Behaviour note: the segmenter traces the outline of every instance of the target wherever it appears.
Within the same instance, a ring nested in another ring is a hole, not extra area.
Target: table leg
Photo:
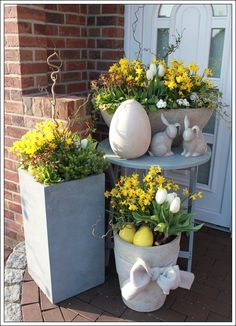
[[[198,171],[198,167],[197,166],[195,167],[190,168],[190,174],[189,187],[189,191],[190,193],[194,193],[196,191],[197,175]],[[191,272],[192,264],[193,245],[194,232],[190,232],[189,237],[189,243],[188,250],[189,253],[188,258],[188,262],[187,269],[190,273]],[[192,201],[193,200],[189,199],[188,204],[188,213],[191,213],[192,209]],[[193,215],[192,219],[193,225],[194,223],[194,217]]]

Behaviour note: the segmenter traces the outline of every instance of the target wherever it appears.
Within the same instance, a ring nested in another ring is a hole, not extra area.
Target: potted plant
[[[128,99],[134,99],[141,103],[148,113],[152,130],[152,134],[164,130],[165,126],[161,122],[160,116],[163,112],[170,124],[175,123],[180,123],[183,131],[184,116],[187,114],[192,125],[197,124],[202,129],[211,117],[213,110],[220,112],[223,105],[221,99],[222,95],[213,83],[207,78],[212,75],[212,71],[206,67],[202,75],[199,72],[199,67],[194,62],[188,65],[184,65],[183,61],[171,60],[168,66],[164,60],[153,59],[151,65],[146,65],[140,60],[130,60],[126,58],[121,58],[118,62],[113,64],[105,74],[101,74],[99,80],[91,82],[92,94],[92,102],[95,108],[101,111],[103,117],[108,126],[109,126],[114,113],[122,102]]]
[[[190,214],[185,212],[184,202],[188,199],[194,200],[203,196],[201,192],[190,194],[187,188],[182,190],[182,195],[178,194],[179,190],[179,185],[161,175],[161,168],[152,166],[141,181],[137,173],[126,177],[122,176],[113,189],[105,193],[105,196],[110,198],[110,204],[114,211],[113,216],[112,226],[114,233],[114,249],[117,273],[118,273],[123,302],[130,308],[137,311],[148,312],[158,309],[164,304],[166,297],[169,291],[178,287],[190,288],[194,277],[192,273],[180,271],[176,263],[179,254],[181,233],[199,230],[203,225],[193,225]]]
[[[105,276],[105,269],[104,240],[93,236],[94,224],[99,232],[104,233],[104,199],[105,177],[103,171],[109,166],[108,162],[104,160],[102,151],[97,148],[97,143],[89,136],[81,140],[79,135],[71,130],[78,117],[78,113],[81,107],[87,103],[89,98],[71,116],[66,123],[56,119],[56,95],[54,89],[63,63],[58,52],[54,51],[47,59],[47,63],[52,70],[51,75],[52,84],[51,89],[52,97],[51,101],[52,119],[35,125],[35,129],[29,131],[13,144],[9,151],[14,152],[20,159],[19,176],[27,262],[29,273],[51,302],[56,303],[104,282]],[[60,61],[58,66],[49,60],[55,58]]]

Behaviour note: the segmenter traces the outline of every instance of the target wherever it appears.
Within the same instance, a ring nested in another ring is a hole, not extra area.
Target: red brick
[[[74,13],[75,12],[80,13],[80,5],[78,4],[59,4],[58,7],[59,11],[66,12]]]
[[[21,101],[22,99],[22,90],[18,89],[12,89],[10,90],[11,98],[12,100],[17,101]]]
[[[24,118],[23,116],[13,115],[12,116],[12,124],[16,126],[20,126],[24,127]]]
[[[99,28],[89,28],[88,31],[88,36],[91,37],[100,37],[101,33],[101,29]]]
[[[5,22],[5,33],[13,34],[22,33],[32,33],[32,30],[31,23],[25,22]]]
[[[94,39],[88,39],[87,43],[87,47],[90,48],[95,48],[96,44]]]
[[[86,43],[87,43],[86,39],[67,39],[66,42],[66,46],[70,48],[84,48],[86,47]]]
[[[22,19],[31,21],[33,20],[44,21],[45,19],[45,13],[43,10],[39,10],[32,8],[28,5],[27,6],[19,5],[18,4],[17,9],[18,19],[21,20],[23,20]]]
[[[64,24],[64,15],[59,13],[51,12],[46,12],[46,19],[47,23],[54,24]]]
[[[35,50],[35,60],[38,61],[42,61],[46,62],[47,57],[47,53],[46,50]]]
[[[17,239],[17,233],[13,231],[8,229],[9,228],[5,228],[4,231],[5,235],[11,239]]]
[[[88,7],[88,13],[91,14],[100,14],[101,12],[101,6],[99,3],[98,5],[94,4],[89,4]]]
[[[10,61],[19,61],[20,59],[20,53],[19,49],[5,49],[4,56],[5,54],[5,62]]]
[[[23,232],[19,233],[17,235],[17,241],[18,243],[24,241],[25,241],[24,234]]]
[[[24,50],[20,49],[20,59],[21,63],[24,62],[28,61],[32,61],[33,59],[33,52],[30,50]]]
[[[79,70],[83,70],[86,69],[86,62],[84,61],[73,61],[69,62],[70,61],[66,62],[66,67],[67,71]]]
[[[13,221],[9,220],[5,218],[5,228],[7,228],[7,229],[17,233],[21,233],[22,232],[22,228],[21,225],[17,224]]]
[[[106,50],[104,51],[102,51],[102,59],[108,60],[106,59],[108,59],[116,61],[123,57],[124,53],[123,51],[111,50],[112,51]]]
[[[7,126],[6,131],[7,135],[11,136],[12,137],[19,138],[23,136],[27,131],[28,130],[24,128],[20,128]]]
[[[75,36],[79,37],[81,34],[81,32],[80,27],[78,27],[72,26],[74,27],[68,26],[60,26],[59,29],[59,35],[68,37],[69,36]]]
[[[13,212],[6,209],[4,211],[4,217],[10,219],[10,220],[14,220],[14,213]]]
[[[31,88],[35,87],[34,86],[34,78],[32,77],[26,76],[28,77],[22,77],[21,82],[22,80],[22,89]]]
[[[13,76],[15,77],[5,75],[4,82],[5,87],[9,88],[13,87],[11,88],[21,88],[21,78],[19,77]]]
[[[102,31],[102,36],[105,37],[109,37],[107,38],[111,37],[112,39],[112,37],[117,38],[123,38],[124,36],[124,29],[122,28],[117,28],[113,27],[115,28],[109,27],[111,28],[103,28]]]
[[[97,69],[103,71],[107,71],[109,67],[114,63],[110,61],[111,62],[106,61],[108,62],[104,61],[100,61],[98,62],[97,63]]]
[[[21,304],[23,305],[28,304],[35,303],[39,302],[39,291],[38,287],[34,281],[31,282],[23,283],[22,292]]]
[[[5,181],[4,184],[5,189],[12,191],[17,192],[18,188],[17,190],[17,185],[14,183],[9,181]]]
[[[9,169],[10,170],[16,171],[18,166],[17,162],[12,161],[5,158],[4,162],[5,168]]]
[[[79,7],[79,13],[83,14],[87,14],[87,6],[89,5],[85,4],[80,4]]]
[[[18,224],[23,225],[23,219],[22,215],[15,213],[15,220]]]
[[[62,59],[66,60],[67,59],[78,59],[76,60],[80,59],[80,50],[63,50],[62,52],[61,50],[61,55]]]
[[[42,312],[44,321],[47,322],[64,322],[64,320],[61,312],[59,308],[54,308],[56,309],[52,309]]]
[[[5,19],[10,18],[17,18],[17,7],[16,5],[6,6],[5,4],[4,9],[4,11]]]
[[[21,47],[42,47],[42,48],[47,46],[47,39],[45,37],[33,36],[29,36],[19,35],[19,43]]]
[[[4,108],[5,106],[5,112],[11,113],[22,114],[23,114],[23,105],[20,101],[19,103],[13,102],[5,102]]]
[[[113,13],[115,14],[119,14],[123,15],[124,13],[124,6],[123,4],[119,5],[121,4],[102,4],[102,13],[105,14],[109,14]]]
[[[81,92],[86,90],[86,84],[83,82],[79,83],[71,84],[70,83],[67,87],[68,92],[70,93]]]
[[[12,200],[13,202],[21,205],[21,196],[18,194],[13,193],[13,199]],[[20,214],[19,216],[21,216]]]
[[[123,48],[123,40],[111,39],[98,39],[97,42],[97,47],[100,48],[119,49]]]
[[[12,193],[5,190],[4,193],[4,198],[10,200],[12,200]]]
[[[28,64],[22,64],[21,67],[21,71],[22,75],[27,74],[32,74],[43,73],[47,73],[48,69],[48,67],[46,63],[30,63],[32,64],[26,63]]]
[[[14,203],[9,201],[8,203],[9,209],[15,212],[17,212],[21,214],[22,212],[21,205]]]
[[[57,48],[57,49],[64,48],[65,48],[65,39],[63,38],[55,38],[49,37],[51,38],[47,38],[47,47],[49,48],[51,47],[52,49]]]
[[[12,48],[19,47],[19,40],[18,35],[5,35],[5,48]]]
[[[86,21],[84,16],[75,15],[67,14],[66,17],[66,24],[80,25],[84,25]]]
[[[18,183],[19,181],[18,173],[13,171],[5,170],[4,175],[5,179],[13,182]]]
[[[92,59],[100,59],[100,54],[102,53],[98,50],[90,50],[88,53],[89,58]]]
[[[16,140],[15,138],[7,137],[5,137],[5,146],[7,147],[11,147]]]
[[[5,125],[12,125],[12,116],[7,114],[5,114],[4,119]]]
[[[20,63],[6,63],[5,66],[5,74],[16,74],[20,75],[21,73],[21,67]],[[8,87],[7,85],[6,87]]]
[[[31,304],[23,306],[22,305],[22,309],[23,321],[26,322],[42,322],[43,320],[41,313],[39,304],[37,303],[33,303],[35,304]],[[26,284],[28,283],[23,283]]]
[[[77,315],[75,319],[74,318],[73,322],[87,322],[88,324],[89,321],[90,320],[80,315]]]

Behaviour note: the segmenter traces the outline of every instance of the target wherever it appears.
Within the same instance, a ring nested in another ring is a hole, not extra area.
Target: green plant
[[[187,213],[184,203],[187,199],[194,200],[203,196],[201,192],[190,194],[187,188],[183,189],[181,196],[174,192],[169,191],[179,191],[179,185],[161,175],[161,167],[151,167],[140,182],[139,177],[137,173],[127,177],[121,177],[113,189],[105,193],[106,197],[111,198],[111,205],[114,211],[114,217],[113,224],[116,231],[122,230],[125,226],[134,225],[136,229],[146,225],[152,230],[154,237],[154,243],[159,245],[168,242],[175,236],[182,232],[198,231],[204,224],[193,225],[191,218],[191,214]]]
[[[20,166],[34,176],[38,182],[46,184],[52,184],[64,181],[79,179],[94,174],[98,174],[108,167],[108,162],[103,159],[103,154],[100,150],[96,149],[97,143],[90,137],[81,140],[77,133],[73,133],[60,121],[56,123],[53,121],[47,120],[44,122],[36,124],[35,129],[27,132],[20,140],[15,142],[9,151],[16,153],[20,158]]]
[[[20,159],[20,166],[28,171],[38,182],[49,185],[60,182],[65,181],[80,179],[93,174],[99,174],[110,165],[103,157],[103,153],[97,147],[97,143],[90,136],[81,140],[78,134],[70,131],[71,127],[78,118],[78,114],[81,106],[76,110],[70,119],[65,123],[56,120],[56,95],[54,90],[58,75],[62,66],[62,62],[58,53],[55,50],[47,59],[48,65],[53,69],[51,76],[53,83],[51,87],[52,99],[51,98],[52,114],[53,120],[47,120],[41,123],[37,123],[34,130],[30,130],[17,141],[13,145],[10,149],[10,152],[15,152]],[[55,56],[59,61],[59,67],[49,61]],[[86,101],[82,106],[88,103],[89,95]]]

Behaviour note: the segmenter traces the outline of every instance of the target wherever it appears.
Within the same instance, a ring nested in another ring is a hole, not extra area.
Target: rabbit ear
[[[167,126],[169,126],[169,124],[165,117],[164,116],[163,112],[161,115],[161,120],[163,123],[164,124]]]
[[[197,136],[198,135],[200,131],[200,128],[196,125],[191,128],[193,129],[191,130],[196,131]]]
[[[189,120],[187,115],[185,115],[184,122],[185,129],[189,128]]]

